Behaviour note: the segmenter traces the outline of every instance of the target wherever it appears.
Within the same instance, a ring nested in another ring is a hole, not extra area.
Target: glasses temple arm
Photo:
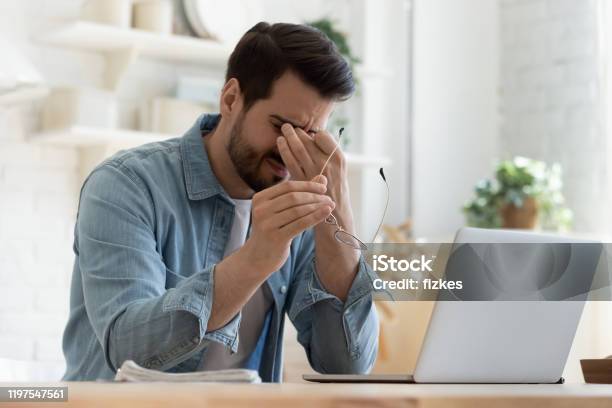
[[[341,128],[339,131],[338,143],[337,144],[325,162],[319,174],[319,176],[322,175],[327,165],[333,156],[340,145],[340,139],[341,139],[344,128]]]
[[[371,242],[374,242],[379,233],[384,221],[388,207],[389,201],[389,186],[383,171],[383,168],[380,168],[379,172],[385,184],[386,190],[386,200],[384,209],[383,214],[380,220],[380,222],[374,234]]]

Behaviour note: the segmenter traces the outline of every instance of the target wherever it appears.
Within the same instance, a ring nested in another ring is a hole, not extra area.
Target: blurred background
[[[359,236],[371,242],[385,205],[385,191],[377,172],[383,166],[390,184],[390,201],[381,240],[390,242],[451,241],[456,230],[464,225],[534,229],[607,240],[612,232],[609,121],[612,116],[612,31],[612,9],[605,0],[315,0],[308,2],[281,0],[5,0],[0,2],[0,293],[0,380],[54,380],[63,374],[61,335],[67,318],[74,223],[82,180],[96,164],[119,149],[181,135],[202,112],[216,112],[227,58],[240,35],[258,21],[310,23],[329,34],[353,66],[359,89],[354,97],[336,111],[329,130],[346,127],[344,148],[348,159],[352,199]],[[378,304],[383,323],[377,372],[411,372],[432,306],[426,303]],[[582,381],[577,359],[612,354],[612,311],[607,302],[593,302],[586,307],[565,374],[569,381]],[[285,379],[296,380],[308,369],[294,333],[288,328]]]

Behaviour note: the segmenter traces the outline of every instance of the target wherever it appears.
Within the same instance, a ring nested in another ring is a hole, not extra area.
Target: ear
[[[226,117],[230,117],[241,111],[243,100],[242,93],[240,87],[239,81],[235,78],[231,78],[224,86],[221,94],[220,101],[220,112],[222,116]]]

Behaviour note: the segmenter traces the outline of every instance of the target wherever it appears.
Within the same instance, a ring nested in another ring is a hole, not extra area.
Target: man
[[[75,232],[75,262],[71,292],[71,312],[62,343],[68,367],[63,380],[111,379],[124,360],[130,359],[147,368],[175,372],[243,367],[258,370],[263,381],[281,381],[282,372],[282,339],[285,311],[294,325],[313,369],[326,373],[364,373],[371,369],[377,353],[378,321],[372,302],[372,273],[358,250],[336,239],[336,226],[323,222],[332,213],[344,230],[354,234],[344,156],[336,150],[320,177],[319,173],[337,144],[325,128],[336,102],[348,98],[355,89],[351,71],[333,44],[320,32],[307,26],[259,23],[243,36],[229,59],[226,81],[220,99],[220,115],[203,115],[183,137],[119,152],[92,171],[82,187]]]

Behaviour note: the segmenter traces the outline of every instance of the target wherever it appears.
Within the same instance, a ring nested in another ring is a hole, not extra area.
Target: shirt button
[[[287,291],[287,287],[286,285],[282,285],[280,288],[280,292],[281,294],[285,294]]]
[[[195,344],[199,344],[200,340],[199,337],[194,337],[192,340],[193,343]]]

